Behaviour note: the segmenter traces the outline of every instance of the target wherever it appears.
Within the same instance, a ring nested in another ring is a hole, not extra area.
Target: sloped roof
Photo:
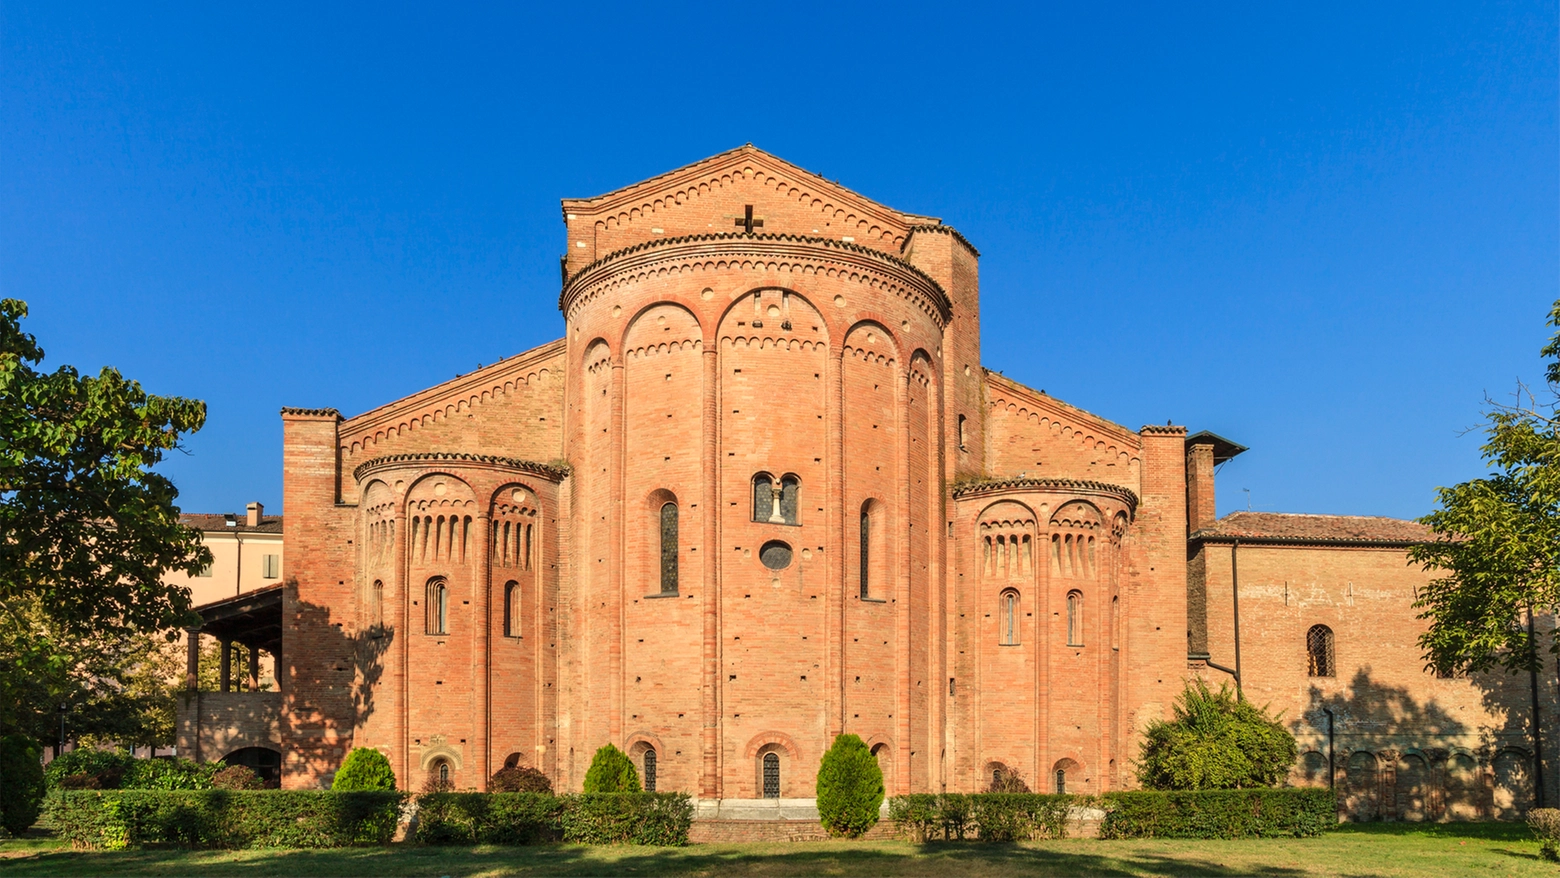
[[[1244,542],[1297,543],[1311,542],[1408,545],[1433,541],[1434,535],[1428,528],[1416,522],[1385,517],[1328,515],[1243,511],[1229,514],[1190,536],[1192,540],[1228,542],[1238,539]]]
[[[204,532],[225,532],[283,534],[283,516],[262,516],[260,524],[256,527],[249,527],[247,523],[247,512],[241,512],[227,514],[215,513],[185,513],[180,515],[180,524],[198,529]],[[227,526],[227,521],[231,517],[237,524],[231,527]]]
[[[746,163],[754,163],[771,171],[806,180],[809,185],[833,196],[871,208],[908,226],[928,226],[940,224],[941,219],[897,210],[830,180],[819,174],[809,171],[749,143],[594,197],[562,199],[564,213],[593,213],[641,200],[650,192],[676,188],[691,179],[699,178],[728,167],[736,167]]]

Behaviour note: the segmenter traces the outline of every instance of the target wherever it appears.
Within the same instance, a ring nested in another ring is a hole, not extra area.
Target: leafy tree
[[[174,484],[151,469],[186,435],[204,426],[205,404],[197,400],[152,395],[107,366],[96,376],[82,376],[70,365],[46,373],[33,367],[45,357],[35,338],[20,328],[28,306],[17,299],[0,300],[0,606],[8,607],[23,595],[35,597],[58,624],[71,633],[115,634],[171,630],[187,622],[189,591],[163,583],[165,572],[178,568],[193,575],[212,560],[197,530],[180,525]]]
[[[1429,665],[1444,673],[1488,670],[1498,665],[1510,671],[1537,669],[1539,643],[1530,615],[1560,608],[1560,332],[1554,333],[1540,352],[1547,359],[1545,389],[1538,394],[1521,385],[1511,406],[1487,401],[1486,439],[1480,453],[1493,470],[1488,476],[1437,490],[1440,508],[1419,520],[1435,532],[1436,540],[1410,549],[1413,560],[1446,574],[1421,588],[1415,605],[1430,625],[1419,641]],[[1560,328],[1560,304],[1555,302],[1547,325]],[[1552,638],[1548,649],[1557,650]]]
[[[0,738],[0,828],[14,835],[22,833],[36,821],[46,789],[40,748],[31,740],[19,735]]]
[[[393,791],[396,787],[396,779],[388,758],[376,749],[357,747],[350,752],[333,779],[331,790],[336,791],[350,792],[365,791]]]
[[[61,728],[57,705],[67,704],[66,727],[68,738],[88,746],[111,742],[129,746],[162,746],[174,742],[175,684],[182,676],[182,649],[154,634],[113,635],[72,633],[66,630],[32,598],[13,599],[0,625],[0,731],[20,734],[48,744],[57,740]]]
[[[641,788],[637,770],[630,758],[609,742],[597,750],[583,782],[583,793],[596,793],[639,792]]]
[[[877,824],[884,795],[884,778],[876,759],[859,736],[852,734],[840,734],[822,759],[816,780],[817,805],[822,825],[832,836],[858,838]]]
[[[20,329],[28,307],[20,300],[0,299],[0,734],[18,732],[38,740],[54,740],[55,705],[70,704],[75,726],[160,743],[171,737],[172,701],[142,676],[150,651],[139,638],[155,633],[169,637],[189,620],[190,593],[162,581],[170,569],[195,573],[211,561],[198,531],[180,524],[173,483],[152,469],[186,435],[203,426],[206,407],[197,400],[151,395],[110,367],[88,377],[65,365],[49,373],[36,368],[45,355],[34,337]]]
[[[1147,727],[1137,768],[1138,779],[1146,788],[1161,790],[1209,790],[1271,787],[1283,780],[1296,759],[1297,749],[1293,736],[1264,710],[1240,698],[1226,683],[1213,692],[1202,679],[1192,679],[1174,704],[1172,720],[1156,720]]]

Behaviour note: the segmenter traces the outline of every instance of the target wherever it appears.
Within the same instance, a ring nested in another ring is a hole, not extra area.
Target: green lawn
[[[1521,824],[1388,825],[1346,826],[1315,839],[1228,841],[1124,841],[1070,840],[1009,845],[969,843],[916,845],[904,842],[831,842],[693,846],[677,849],[574,846],[439,848],[411,846],[313,851],[271,850],[224,852],[75,852],[44,836],[0,842],[0,875],[74,876],[81,875],[381,876],[630,875],[785,876],[798,875],[870,876],[1133,876],[1342,875],[1347,876],[1556,875],[1560,868],[1538,858],[1538,847]]]

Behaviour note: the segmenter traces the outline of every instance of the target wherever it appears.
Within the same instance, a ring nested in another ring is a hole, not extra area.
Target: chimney
[[[247,526],[250,528],[256,528],[260,525],[263,515],[263,505],[259,502],[252,502],[247,505]]]
[[[1208,431],[1203,431],[1187,437],[1185,441],[1186,457],[1186,493],[1188,534],[1212,525],[1216,520],[1214,475],[1216,467],[1245,452],[1247,448]]]
[[[1212,525],[1216,518],[1214,476],[1214,444],[1193,443],[1189,442],[1186,451],[1187,524],[1188,534]]]

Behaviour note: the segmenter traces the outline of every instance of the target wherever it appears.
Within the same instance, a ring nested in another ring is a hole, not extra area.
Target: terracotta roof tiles
[[[1382,517],[1256,512],[1246,511],[1232,513],[1193,533],[1192,540],[1209,539],[1225,542],[1236,539],[1272,542],[1306,542],[1310,541],[1403,544],[1421,543],[1434,539],[1433,533],[1425,526],[1413,521]]]

